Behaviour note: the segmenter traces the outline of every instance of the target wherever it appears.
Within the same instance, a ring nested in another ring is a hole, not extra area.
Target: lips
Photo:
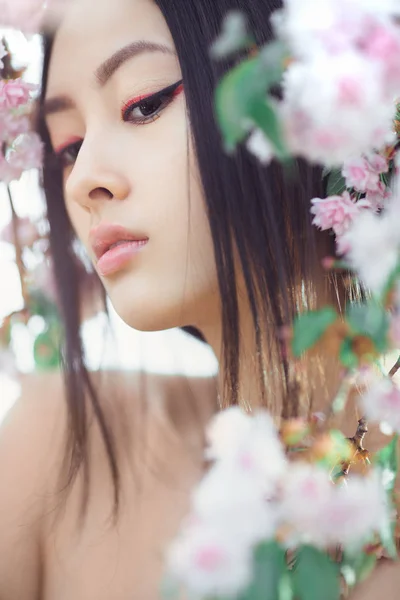
[[[129,232],[129,230],[119,225],[100,224],[100,225],[90,230],[89,240],[95,255],[99,259],[113,246],[115,246],[123,242],[148,240],[148,236]]]
[[[147,244],[149,238],[145,235],[140,233],[134,233],[119,225],[112,225],[102,224],[90,230],[89,240],[97,260],[97,268],[101,275],[107,276],[117,272],[127,264],[134,256],[139,251]]]

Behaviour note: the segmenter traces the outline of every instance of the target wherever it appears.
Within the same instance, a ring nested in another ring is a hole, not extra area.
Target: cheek
[[[153,213],[154,225],[164,243],[169,255],[179,269],[177,275],[184,274],[195,277],[200,285],[202,279],[208,279],[214,264],[211,233],[209,226],[200,175],[192,144],[188,141],[185,129],[180,136],[176,136],[168,145],[155,170],[152,180],[153,191],[148,193],[148,197],[153,198],[155,203]],[[185,269],[181,268],[185,260]]]

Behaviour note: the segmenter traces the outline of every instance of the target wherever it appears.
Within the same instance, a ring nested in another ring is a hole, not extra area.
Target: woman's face
[[[130,326],[143,330],[156,330],[191,324],[202,327],[207,325],[218,309],[217,279],[211,238],[199,175],[188,128],[184,88],[179,83],[182,77],[171,34],[158,7],[150,0],[70,0],[67,12],[56,35],[50,64],[46,97],[47,122],[53,147],[63,165],[65,202],[73,227],[86,248],[117,312]],[[160,98],[142,99],[167,88]],[[147,241],[134,243],[134,238]]]

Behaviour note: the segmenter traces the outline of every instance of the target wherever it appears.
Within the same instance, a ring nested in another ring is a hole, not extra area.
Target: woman
[[[211,61],[208,48],[219,33],[223,16],[232,8],[244,9],[259,44],[271,36],[269,17],[280,2],[260,0],[72,0],[53,39],[46,41],[41,130],[46,146],[44,178],[55,267],[66,334],[65,359],[67,412],[53,401],[64,393],[58,379],[30,391],[14,412],[3,433],[1,453],[6,493],[2,501],[3,529],[0,598],[54,600],[158,599],[165,549],[186,513],[190,489],[202,473],[202,432],[215,407],[212,382],[194,382],[195,396],[186,401],[182,381],[159,379],[129,382],[129,394],[115,396],[115,378],[102,379],[86,372],[79,334],[82,301],[77,263],[76,238],[85,246],[101,283],[119,315],[129,326],[146,331],[188,326],[199,333],[211,346],[220,361],[219,405],[240,402],[248,408],[263,402],[277,415],[292,415],[309,409],[312,399],[330,388],[321,358],[307,367],[315,388],[297,392],[301,381],[280,352],[279,328],[290,320],[300,303],[313,307],[331,297],[344,297],[344,292],[323,271],[319,261],[330,249],[330,238],[315,237],[310,225],[309,199],[322,193],[321,173],[299,165],[298,179],[287,182],[277,164],[265,170],[243,149],[233,157],[225,156],[213,112],[213,92],[220,76],[232,63]],[[21,449],[27,448],[26,473],[10,468],[10,455],[19,452],[12,464],[22,463]],[[39,395],[44,406],[40,416],[33,398]],[[16,497],[16,482],[22,482],[21,494]]]

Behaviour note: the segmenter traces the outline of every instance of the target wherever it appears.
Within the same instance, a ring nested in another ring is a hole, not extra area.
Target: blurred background
[[[7,185],[0,183],[0,423],[20,394],[18,375],[35,371],[54,370],[59,368],[59,344],[61,333],[47,242],[47,225],[44,210],[44,202],[39,184],[38,170],[32,169],[23,173],[20,179]],[[180,330],[147,333],[139,332],[127,327],[109,305],[111,328],[104,312],[91,317],[84,323],[83,336],[88,365],[92,369],[144,370],[150,372],[168,374],[179,373],[185,375],[208,376],[216,373],[218,367],[214,354],[206,345]],[[18,31],[10,29],[0,29],[0,36],[5,41],[12,59],[12,67],[17,72],[26,67],[22,77],[27,81],[36,84],[40,83],[41,57],[40,37],[36,34],[28,37]],[[30,305],[27,311],[27,297]]]

